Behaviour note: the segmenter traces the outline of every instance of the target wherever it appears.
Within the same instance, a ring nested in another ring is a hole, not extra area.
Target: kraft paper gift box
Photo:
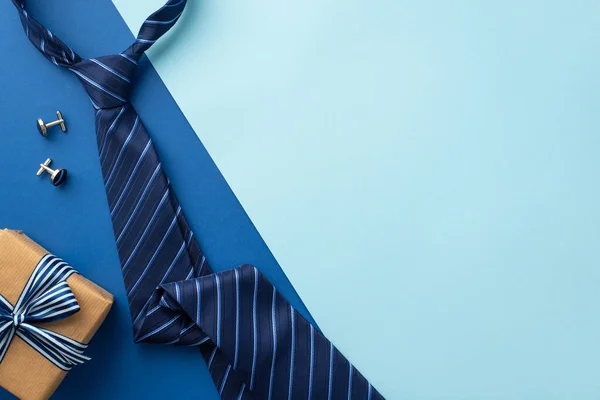
[[[10,344],[3,360],[0,364],[0,386],[24,400],[48,399],[52,395],[67,373],[52,363],[19,337],[15,336]],[[62,320],[41,324],[33,324],[66,336],[79,342],[87,344],[99,328],[113,304],[113,296],[95,284],[76,273],[66,280],[80,307],[78,312]],[[32,272],[43,256],[50,253],[30,239],[20,231],[0,229],[0,293],[14,306]],[[73,367],[82,369],[85,365]]]

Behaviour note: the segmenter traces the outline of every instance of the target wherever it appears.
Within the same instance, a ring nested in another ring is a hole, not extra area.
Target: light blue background
[[[596,1],[421,1],[377,0],[235,1],[193,0],[174,36],[149,57],[321,328],[389,399],[600,399],[599,235],[600,107],[600,4]],[[160,0],[114,0],[133,31]]]

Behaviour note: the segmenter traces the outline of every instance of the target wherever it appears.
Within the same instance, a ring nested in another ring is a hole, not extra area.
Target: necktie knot
[[[68,68],[79,77],[96,108],[101,109],[115,108],[127,103],[132,79],[139,59],[154,43],[174,26],[181,16],[188,0],[168,0],[166,4],[150,16],[143,24],[134,43],[127,49],[119,54],[84,60],[62,41],[29,15],[25,8],[25,0],[12,0],[18,11],[24,28],[29,39],[40,52],[54,64]]]
[[[77,76],[80,80],[95,106],[101,109],[106,109],[118,107],[128,102],[131,84],[138,61],[124,53],[100,57],[81,61],[77,63],[70,68]]]

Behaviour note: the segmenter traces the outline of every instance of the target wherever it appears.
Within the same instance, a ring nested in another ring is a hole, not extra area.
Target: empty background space
[[[598,241],[600,237],[599,136],[600,5],[593,1],[509,1],[498,3],[467,1],[363,1],[359,0],[243,1],[192,0],[177,30],[149,54],[158,72],[320,327],[386,397],[422,399],[591,399],[600,397],[600,344]],[[146,16],[162,1],[113,0],[134,32]]]

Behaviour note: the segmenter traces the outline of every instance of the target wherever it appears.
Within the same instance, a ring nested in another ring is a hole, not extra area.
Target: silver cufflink
[[[49,157],[43,164],[40,164],[40,168],[37,173],[37,176],[41,176],[45,172],[50,174],[51,181],[54,186],[58,186],[65,182],[67,178],[68,173],[66,169],[62,169],[58,168],[54,170],[48,167],[52,161]]]
[[[62,115],[60,111],[56,112],[58,118],[57,120],[52,122],[46,123],[45,124],[41,117],[37,119],[37,127],[41,135],[46,136],[47,132],[47,129],[57,125],[61,125],[60,126],[63,132],[67,131],[66,125]]]

